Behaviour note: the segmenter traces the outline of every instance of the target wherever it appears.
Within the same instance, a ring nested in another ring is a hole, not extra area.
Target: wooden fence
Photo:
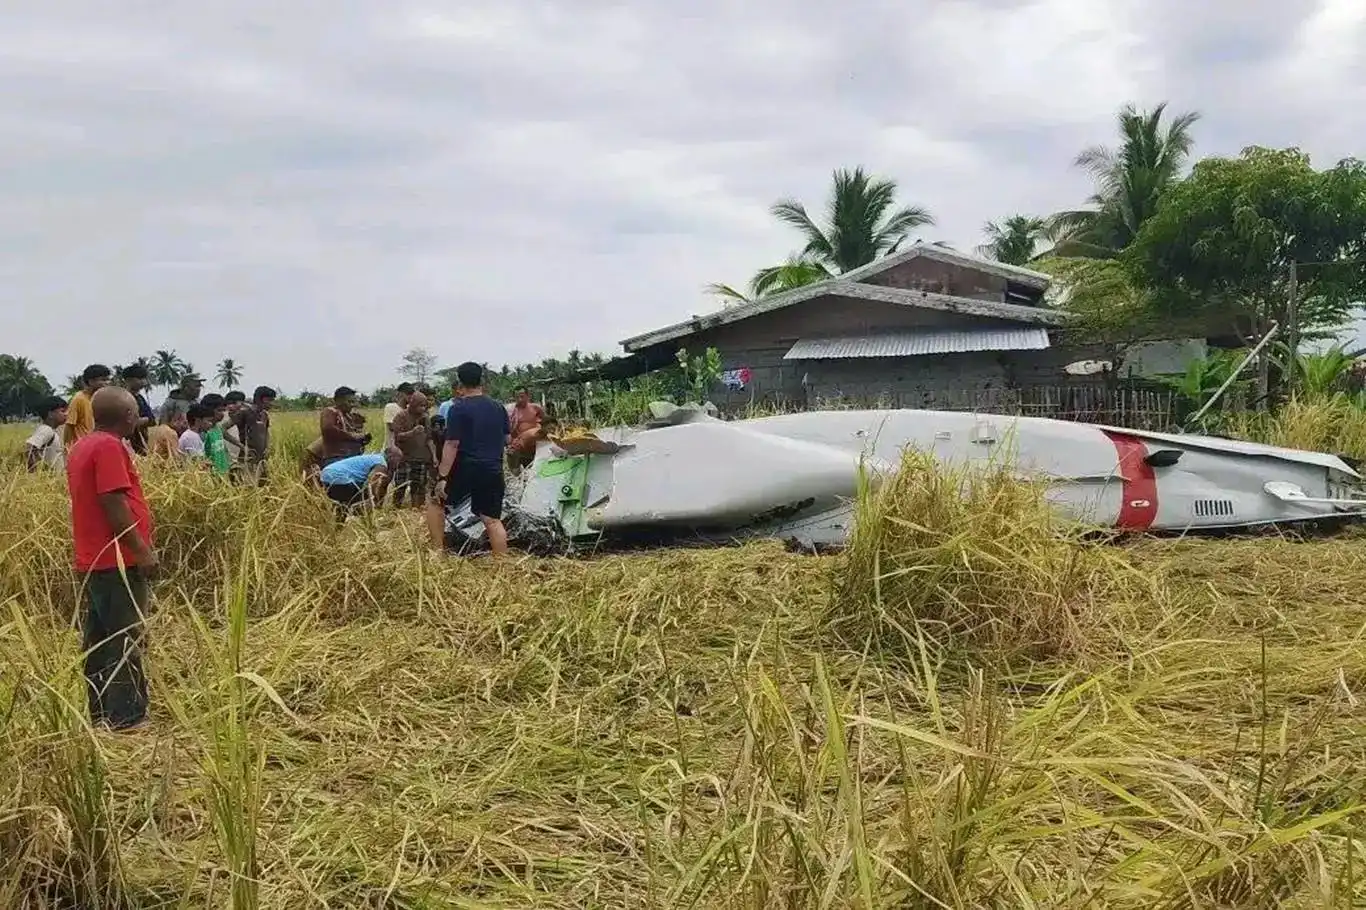
[[[1020,389],[944,390],[927,393],[903,393],[885,392],[875,395],[848,395],[835,399],[814,398],[808,401],[764,400],[745,405],[730,405],[721,409],[726,416],[736,417],[750,414],[788,411],[866,408],[907,408],[972,412],[1040,417],[1090,423],[1100,423],[1157,431],[1173,429],[1179,420],[1179,402],[1172,391],[1147,388],[1110,388],[1079,386],[1033,387]]]
[[[973,412],[1040,417],[1088,423],[1098,423],[1155,431],[1173,431],[1191,411],[1191,405],[1173,391],[1157,387],[1128,385],[1117,387],[1079,384],[1072,386],[1042,386],[1017,389],[970,389],[907,393],[847,394],[837,398],[792,399],[768,394],[749,401],[737,397],[718,402],[721,415],[730,419],[797,411],[866,408],[904,408]],[[643,417],[645,401],[637,395],[622,395],[620,401],[613,391],[583,399],[546,400],[553,413],[572,421],[587,420],[591,425],[618,422],[631,423]],[[1214,413],[1226,415],[1248,408],[1242,390],[1234,387],[1217,406]]]

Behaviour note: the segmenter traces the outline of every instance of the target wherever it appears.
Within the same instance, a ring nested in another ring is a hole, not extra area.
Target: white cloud
[[[918,42],[933,47],[943,63],[942,80],[928,88],[975,101],[958,114],[958,122],[1025,122],[1093,124],[1113,115],[1117,100],[1144,96],[1147,78],[1158,64],[1143,35],[1135,31],[1136,9],[1128,0],[1035,0],[1002,8],[988,4],[958,3],[936,4],[917,34]]]

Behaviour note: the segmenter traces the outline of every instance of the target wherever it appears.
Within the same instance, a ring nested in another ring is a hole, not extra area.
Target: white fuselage
[[[598,438],[624,445],[620,452],[562,458],[552,445],[542,445],[519,496],[518,507],[533,514],[556,515],[570,539],[638,529],[679,529],[734,536],[796,537],[820,545],[843,543],[850,530],[859,482],[896,470],[907,447],[924,452],[949,465],[998,464],[1045,483],[1047,498],[1069,516],[1091,525],[1132,530],[1194,530],[1313,520],[1366,511],[1351,489],[1361,478],[1338,457],[1198,436],[1175,436],[1045,419],[917,410],[861,410],[808,412],[729,422],[700,416],[672,425],[649,429],[614,428],[599,432]]]

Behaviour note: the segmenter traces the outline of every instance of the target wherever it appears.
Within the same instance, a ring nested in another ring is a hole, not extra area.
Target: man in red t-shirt
[[[91,720],[118,730],[134,727],[146,720],[148,696],[142,665],[144,615],[149,603],[149,582],[159,565],[152,544],[152,521],[127,441],[138,425],[138,406],[133,394],[111,385],[95,392],[91,400],[95,431],[77,441],[67,455],[68,488],[71,504],[75,568],[82,578],[86,610],[82,633]]]

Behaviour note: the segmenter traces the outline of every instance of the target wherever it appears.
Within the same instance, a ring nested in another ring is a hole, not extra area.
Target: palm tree
[[[1180,179],[1195,141],[1190,131],[1201,115],[1195,112],[1182,113],[1163,125],[1163,117],[1167,106],[1165,102],[1146,112],[1127,104],[1118,114],[1120,145],[1115,149],[1103,146],[1089,147],[1077,157],[1075,164],[1092,174],[1097,188],[1089,199],[1090,208],[1057,213],[1048,221],[1060,255],[1094,258],[1112,258],[1129,245],[1147,220],[1155,213],[1165,193]]]
[[[894,180],[869,176],[859,167],[853,170],[839,169],[833,173],[831,195],[827,203],[827,224],[823,227],[816,224],[799,201],[792,199],[780,200],[770,211],[776,218],[802,232],[806,242],[797,260],[822,266],[835,275],[867,264],[896,251],[909,234],[917,228],[934,224],[933,217],[923,208],[912,205],[894,209],[897,186]]]
[[[34,410],[43,397],[53,394],[48,381],[29,358],[11,355],[0,355],[0,417],[19,417]]]
[[[826,267],[816,262],[792,256],[785,263],[759,270],[748,284],[748,295],[726,284],[712,284],[707,286],[708,293],[742,303],[785,292],[833,277]]]
[[[727,284],[721,283],[711,283],[706,286],[705,290],[709,294],[723,298],[723,306],[729,306],[733,303],[744,303],[751,302],[751,297]]]
[[[1005,264],[1023,266],[1036,258],[1039,242],[1047,239],[1047,224],[1043,218],[1016,214],[998,222],[989,222],[983,227],[987,242],[977,248],[980,253]]]
[[[242,377],[242,368],[233,358],[223,358],[217,366],[216,380],[220,388],[231,389],[238,385]]]
[[[151,360],[151,378],[157,385],[169,387],[179,384],[181,377],[187,373],[187,366],[174,350],[156,350]]]
[[[896,184],[894,180],[868,176],[860,166],[852,170],[838,169],[833,173],[831,194],[827,204],[827,223],[823,228],[809,216],[802,203],[794,199],[779,200],[771,209],[773,216],[800,231],[805,239],[804,247],[784,263],[759,270],[749,282],[747,295],[726,284],[709,284],[708,292],[730,300],[746,302],[822,281],[867,264],[896,251],[913,230],[935,223],[927,210],[917,206],[895,208]]]

